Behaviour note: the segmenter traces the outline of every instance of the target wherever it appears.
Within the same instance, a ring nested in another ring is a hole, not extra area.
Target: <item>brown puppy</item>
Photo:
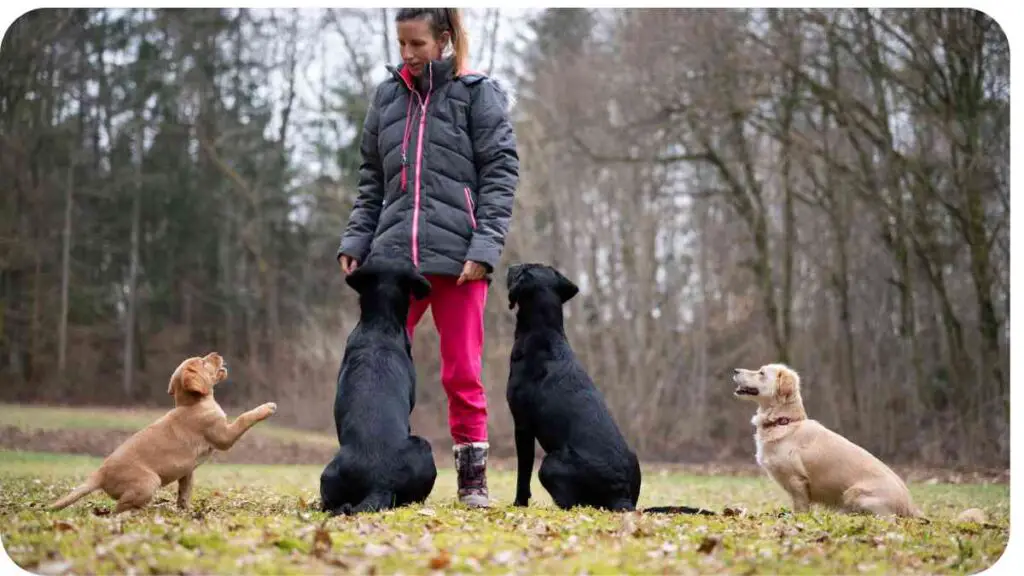
[[[85,483],[50,506],[51,510],[60,510],[99,488],[118,501],[114,513],[143,507],[150,501],[157,489],[178,481],[178,508],[188,508],[192,487],[193,471],[209,457],[214,449],[227,450],[250,428],[276,412],[276,403],[267,403],[238,417],[234,422],[229,423],[224,412],[213,397],[213,387],[227,377],[227,368],[220,354],[213,352],[206,356],[189,358],[180,364],[171,376],[167,393],[174,396],[175,407],[162,417],[132,436],[111,453]]]
[[[906,485],[892,470],[869,452],[814,420],[807,418],[800,393],[800,378],[796,372],[783,364],[768,364],[757,370],[734,369],[733,381],[738,385],[733,395],[757,402],[759,407],[751,422],[756,428],[757,463],[792,497],[794,512],[805,512],[815,503],[845,511],[917,517],[922,517],[920,510],[914,505]]]

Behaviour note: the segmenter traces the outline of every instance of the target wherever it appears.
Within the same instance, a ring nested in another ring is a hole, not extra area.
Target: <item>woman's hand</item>
[[[462,272],[457,281],[457,285],[461,285],[465,282],[479,280],[485,277],[486,273],[486,268],[482,264],[472,261],[466,261]]]
[[[352,257],[345,254],[341,254],[339,261],[343,274],[346,276],[350,274],[358,267],[358,263],[355,258]]]

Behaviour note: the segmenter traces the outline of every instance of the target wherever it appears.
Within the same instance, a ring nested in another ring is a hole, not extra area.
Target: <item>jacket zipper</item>
[[[427,95],[425,100],[420,99],[420,107],[419,130],[417,139],[416,170],[414,190],[414,209],[412,227],[412,258],[415,266],[419,267],[419,245],[418,234],[419,228],[418,224],[420,209],[420,191],[422,164],[423,138],[426,122],[427,110],[432,92],[432,64],[428,64],[426,72],[428,73],[430,82]],[[420,95],[416,92],[418,99]]]
[[[409,134],[411,123],[412,104],[413,100],[411,96],[408,100],[405,125],[403,133],[401,156],[401,190],[404,194],[407,188],[407,173],[408,159],[407,154]]]
[[[467,210],[471,223],[473,229],[476,229],[477,224],[476,223],[474,210],[469,187],[464,187],[464,192]]]

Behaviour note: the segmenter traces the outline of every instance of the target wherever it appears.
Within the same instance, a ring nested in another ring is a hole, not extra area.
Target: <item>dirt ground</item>
[[[101,429],[53,430],[39,430],[25,431],[13,426],[0,427],[0,449],[42,452],[68,453],[106,457],[134,432]],[[246,464],[306,464],[327,463],[335,452],[330,447],[309,442],[287,441],[253,434],[244,436],[229,451],[216,453],[210,462]]]

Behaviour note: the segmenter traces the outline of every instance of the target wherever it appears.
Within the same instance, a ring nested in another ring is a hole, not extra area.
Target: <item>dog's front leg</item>
[[[809,511],[810,507],[810,499],[808,482],[806,478],[797,476],[793,476],[788,479],[786,488],[792,498],[793,504],[793,509],[794,513],[803,513]]]
[[[220,450],[228,450],[236,443],[239,438],[253,426],[276,412],[276,404],[271,402],[244,413],[229,424],[223,420],[207,430],[205,435],[208,441],[216,448]]]
[[[188,508],[191,497],[193,482],[193,472],[190,472],[178,480],[178,490],[177,505],[180,510],[185,510]]]
[[[532,493],[530,486],[535,453],[535,440],[532,430],[524,426],[515,426],[515,440],[517,456],[517,486],[514,506],[527,506]]]

